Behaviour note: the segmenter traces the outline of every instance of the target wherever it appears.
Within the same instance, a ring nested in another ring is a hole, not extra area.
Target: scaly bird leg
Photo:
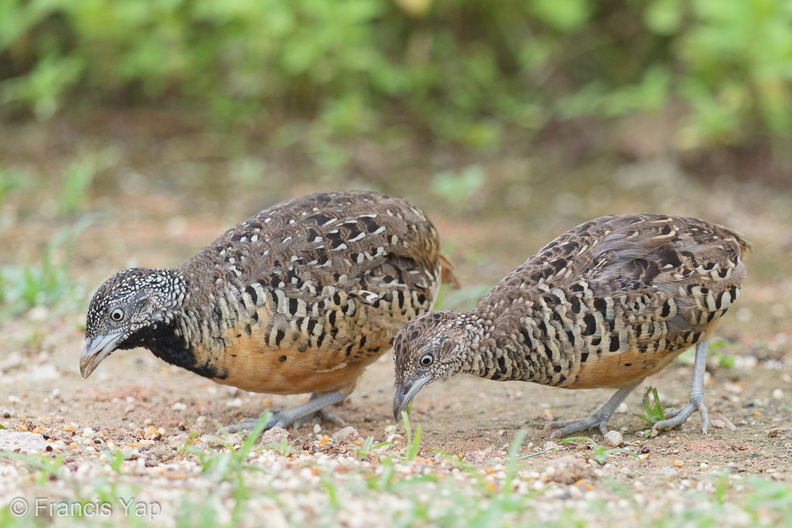
[[[706,368],[706,359],[708,347],[708,340],[697,343],[695,355],[693,379],[692,384],[689,402],[677,411],[673,411],[667,414],[668,418],[654,424],[651,432],[651,436],[655,436],[659,429],[667,430],[676,426],[684,422],[695,410],[699,411],[702,421],[702,430],[706,435],[709,424],[708,412],[704,403],[703,388],[704,376]]]
[[[277,427],[283,428],[306,421],[316,414],[318,414],[327,419],[334,422],[343,424],[342,420],[324,408],[328,406],[340,402],[345,399],[348,394],[340,391],[335,391],[327,393],[319,394],[313,393],[308,401],[298,406],[278,412],[272,416],[266,426],[266,429]],[[232,425],[226,429],[230,432],[234,432],[246,429],[252,429],[257,423],[260,418],[248,418],[238,424]]]
[[[586,418],[564,421],[555,421],[548,424],[544,429],[555,428],[559,428],[551,434],[551,438],[568,435],[577,432],[586,431],[592,427],[599,426],[600,432],[604,435],[608,432],[607,423],[613,413],[627,396],[637,387],[642,383],[643,378],[632,385],[618,390],[598,409],[590,416]]]

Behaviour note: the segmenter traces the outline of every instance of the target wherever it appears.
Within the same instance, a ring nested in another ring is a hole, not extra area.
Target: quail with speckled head
[[[310,399],[302,405],[276,413],[267,425],[285,427],[305,419],[346,398],[352,392],[365,367],[390,349],[396,331],[412,318],[431,309],[443,277],[454,283],[449,264],[441,253],[438,232],[423,212],[403,199],[361,190],[308,195],[272,206],[226,232],[176,269],[128,268],[110,277],[92,297],[87,315],[86,340],[80,362],[81,374],[87,378],[114,350],[144,347],[165,361],[221,383],[249,391],[282,394],[312,393]],[[250,427],[256,420],[248,420],[239,426]]]
[[[742,237],[730,229],[694,218],[646,214],[623,214],[598,218],[582,224],[559,236],[500,281],[471,312],[433,311],[413,319],[398,332],[394,344],[396,388],[393,413],[397,421],[409,402],[430,382],[463,372],[494,380],[520,380],[569,389],[616,388],[615,394],[588,418],[550,423],[556,437],[597,427],[605,435],[611,414],[645,378],[661,370],[686,349],[696,346],[692,387],[689,400],[681,409],[666,414],[667,418],[654,424],[652,433],[679,425],[698,409],[705,433],[710,422],[702,394],[708,342],[721,318],[737,299],[745,272],[743,259],[750,246]]]

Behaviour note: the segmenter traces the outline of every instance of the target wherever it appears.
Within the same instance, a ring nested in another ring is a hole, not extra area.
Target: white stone
[[[622,434],[618,431],[614,430],[611,430],[606,433],[604,437],[606,442],[613,447],[619,447],[623,442],[623,438]]]

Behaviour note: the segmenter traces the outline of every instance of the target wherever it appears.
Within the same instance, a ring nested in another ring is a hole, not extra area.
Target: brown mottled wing
[[[593,264],[583,276],[589,284],[595,298],[613,297],[636,313],[647,311],[668,322],[667,339],[674,340],[693,331],[704,331],[710,322],[720,317],[737,297],[740,283],[746,273],[740,256],[748,250],[748,244],[737,234],[724,228],[693,218],[650,215],[615,216],[608,222],[614,230],[603,238],[596,251]]]
[[[511,303],[509,309],[497,308],[502,314],[497,323],[502,328],[513,326],[522,329],[523,340],[538,358],[529,358],[531,372],[544,372],[543,383],[571,388],[626,385],[662,369],[680,352],[706,337],[737,297],[745,269],[740,257],[749,247],[739,235],[727,229],[692,218],[655,215],[614,215],[593,220],[577,227],[560,236],[505,278],[480,305]]]
[[[602,240],[593,263],[585,277],[595,300],[594,307],[604,307],[602,321],[596,322],[604,335],[597,354],[589,355],[590,365],[583,365],[577,377],[580,386],[623,385],[662,369],[684,350],[711,335],[723,315],[737,298],[745,270],[741,257],[748,249],[748,244],[737,234],[724,228],[693,218],[642,215],[613,217],[613,232]]]
[[[228,365],[227,374],[237,379],[223,381],[250,390],[273,392],[303,392],[328,388],[319,373],[332,373],[359,362],[367,364],[389,349],[395,332],[411,318],[430,309],[440,282],[441,262],[437,232],[421,211],[396,197],[354,191],[306,196],[261,212],[220,237],[181,267],[188,280],[203,281],[205,287],[192,290],[212,293],[195,302],[221,312],[213,318],[221,321],[213,346],[203,346],[195,356],[216,366]],[[261,372],[239,374],[240,355],[259,359],[249,360],[250,368]],[[307,385],[298,388],[295,378],[305,377]],[[342,384],[349,381],[342,377],[331,383]],[[274,381],[279,374],[284,378],[282,384]],[[346,377],[360,375],[357,370]],[[217,304],[217,297],[227,299]]]

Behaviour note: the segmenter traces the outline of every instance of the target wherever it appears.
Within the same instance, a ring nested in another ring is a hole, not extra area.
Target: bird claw
[[[563,421],[555,421],[551,422],[544,427],[545,431],[554,428],[558,428],[550,434],[550,438],[556,438],[562,436],[567,436],[573,433],[586,431],[594,427],[598,426],[601,433],[604,435],[608,432],[607,422],[609,417],[604,418],[596,413],[586,418]]]
[[[241,422],[223,427],[219,430],[222,432],[235,433],[244,430],[252,430],[258,423],[261,417],[244,418]],[[265,426],[264,431],[275,427],[284,427],[275,420],[281,414],[279,413],[272,416]]]
[[[694,411],[698,410],[701,416],[702,422],[702,432],[706,435],[709,425],[709,417],[707,408],[702,398],[698,398],[692,397],[688,403],[680,409],[667,413],[667,418],[654,424],[650,433],[649,437],[656,437],[660,430],[668,430],[681,424],[687,420]]]
[[[340,427],[346,426],[346,422],[342,418],[326,409],[321,409],[311,414],[294,421],[291,425],[295,428],[300,427],[316,418],[329,422]]]
[[[324,408],[327,406],[338,403],[345,398],[347,394],[337,391],[318,395],[312,394],[311,398],[305,403],[296,407],[286,409],[272,415],[264,430],[276,427],[286,428],[290,426],[297,427],[317,416],[340,425],[345,425],[344,421]],[[226,428],[230,433],[246,429],[252,429],[258,422],[259,418],[248,418],[239,423]]]
[[[295,419],[289,414],[282,411],[272,415],[270,419],[265,426],[264,430],[272,429],[276,427],[285,428],[289,427],[298,428],[316,418],[327,421],[339,426],[345,426],[346,422],[341,418],[335,414],[325,409],[321,409],[313,413]],[[244,430],[251,430],[257,425],[260,418],[245,418],[241,422],[222,428],[226,431],[232,433]]]
[[[600,431],[603,436],[607,435],[608,429],[607,424],[614,411],[629,394],[633,390],[643,381],[640,379],[631,385],[621,388],[608,399],[604,404],[588,417],[574,420],[550,422],[545,428],[545,430],[555,427],[560,428],[551,434],[551,438],[568,435],[574,433],[588,430],[598,425]]]

